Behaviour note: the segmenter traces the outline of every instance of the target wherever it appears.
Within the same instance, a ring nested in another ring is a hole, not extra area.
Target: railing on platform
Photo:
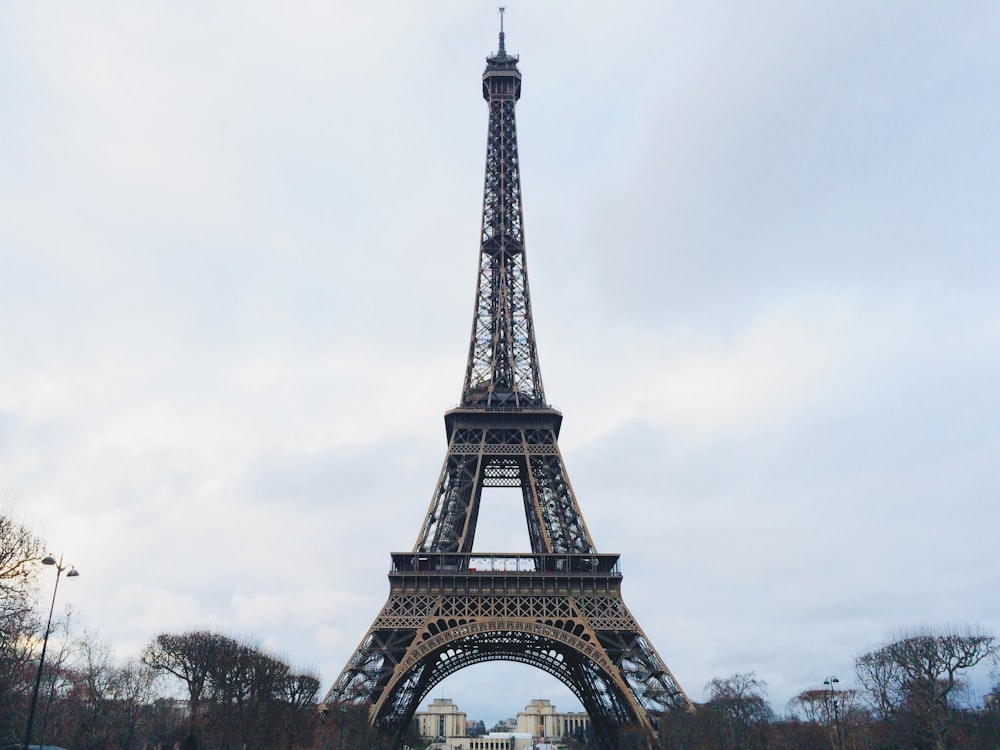
[[[620,577],[619,554],[556,554],[534,553],[444,553],[408,552],[404,553],[392,553],[392,565],[389,574],[420,573],[472,574],[493,573],[509,575],[532,574],[552,575],[567,574],[587,574]]]

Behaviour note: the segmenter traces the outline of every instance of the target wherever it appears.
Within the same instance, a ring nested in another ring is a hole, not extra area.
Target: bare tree
[[[147,647],[142,656],[142,661],[155,670],[161,670],[181,680],[185,684],[188,694],[189,732],[194,734],[200,718],[200,707],[209,683],[209,678],[219,651],[227,647],[228,638],[205,631],[195,631],[179,635],[159,634]]]
[[[280,713],[275,725],[279,732],[279,747],[291,748],[308,746],[314,733],[317,716],[317,695],[320,688],[319,676],[310,673],[298,675],[288,674],[280,686],[278,694]]]
[[[4,495],[0,492],[0,744],[19,741],[31,675],[28,665],[32,657],[32,635],[40,627],[34,612],[36,589],[37,562],[41,555],[41,544],[38,538],[25,526],[14,519],[4,502]]]
[[[248,745],[254,737],[259,740],[273,728],[277,699],[284,681],[290,673],[289,667],[283,662],[261,651],[254,644],[229,640],[220,651],[209,672],[217,725],[223,728],[225,734],[219,739],[220,745],[239,747]]]
[[[832,706],[829,691],[822,689],[809,689],[800,693],[789,701],[788,708],[791,714],[808,722],[827,725],[832,721]]]
[[[709,697],[708,706],[719,719],[719,740],[722,747],[735,749],[764,747],[767,743],[767,727],[774,718],[774,714],[766,696],[766,683],[756,677],[754,672],[732,675],[725,679],[714,678],[705,686]]]
[[[801,692],[789,701],[788,709],[791,716],[802,719],[806,722],[824,727],[830,734],[834,747],[846,746],[852,727],[860,722],[863,717],[859,705],[857,690],[850,689],[833,690],[817,688]]]
[[[57,618],[51,625],[44,672],[41,676],[37,722],[35,726],[36,738],[40,745],[44,745],[47,737],[61,736],[62,728],[59,722],[59,705],[71,682],[72,669],[70,665],[78,645],[73,638],[74,622],[74,611],[67,607],[63,616]]]
[[[52,714],[45,734],[39,736],[53,736],[62,744],[81,749],[128,750],[133,747],[141,731],[140,725],[145,707],[152,699],[153,671],[134,662],[117,663],[110,647],[93,633],[85,633],[73,641],[70,657],[59,666],[60,686],[53,693],[54,700],[47,712]]]
[[[190,711],[189,734],[199,736],[199,744],[225,749],[282,745],[293,747],[307,745],[310,738],[304,727],[311,727],[319,679],[310,675],[295,675],[284,661],[263,651],[254,644],[212,632],[198,631],[179,635],[159,634],[142,655],[145,663],[181,680],[187,688]]]
[[[894,722],[911,735],[910,741],[940,750],[947,747],[947,737],[954,715],[952,703],[957,692],[963,685],[966,672],[989,657],[996,657],[1000,644],[993,636],[969,629],[940,632],[923,629],[907,633],[856,660],[856,669],[859,682],[867,692],[873,706],[885,720]]]
[[[0,494],[0,650],[0,655],[6,656],[21,632],[21,627],[34,606],[36,590],[35,585],[41,553],[41,544],[38,538],[26,527],[14,519],[2,504],[3,498]]]
[[[0,608],[6,602],[14,600],[22,603],[26,597],[30,602],[33,584],[37,571],[37,562],[41,555],[41,544],[38,538],[26,527],[14,519],[6,507],[0,493]]]

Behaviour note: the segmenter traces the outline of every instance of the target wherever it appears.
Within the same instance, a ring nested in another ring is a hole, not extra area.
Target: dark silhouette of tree
[[[807,722],[826,725],[832,723],[833,716],[830,691],[823,689],[810,689],[800,693],[789,701],[788,708],[791,714]]]
[[[324,705],[321,710],[321,724],[317,733],[318,745],[321,750],[397,750],[388,737],[370,725],[368,707],[344,703]]]
[[[180,635],[160,634],[146,648],[142,657],[143,662],[156,670],[161,670],[183,681],[187,689],[188,695],[189,733],[194,734],[200,718],[200,708],[208,683],[210,670],[216,658],[221,642],[225,637],[205,631],[196,631]]]
[[[21,609],[30,609],[34,602],[35,581],[42,550],[40,540],[29,529],[18,522],[0,504],[0,618],[9,612]],[[4,499],[0,495],[0,503]]]
[[[319,677],[313,674],[287,674],[279,686],[278,697],[279,714],[275,719],[276,727],[279,731],[279,746],[286,748],[292,748],[308,746],[315,731],[318,719],[317,706],[317,697],[320,687]]]
[[[971,630],[935,632],[926,629],[905,634],[856,660],[857,677],[876,713],[896,731],[897,738],[919,748],[942,750],[948,746],[947,738],[956,715],[952,701],[964,683],[963,679],[967,671],[989,657],[996,657],[1000,643],[992,636]]]
[[[24,718],[33,677],[34,646],[36,639],[30,637],[40,629],[40,624],[34,612],[38,563],[41,553],[41,542],[29,529],[14,519],[3,503],[4,498],[0,492],[0,745],[19,742],[24,728]]]
[[[135,660],[116,661],[109,646],[98,639],[94,634],[85,633],[74,641],[70,657],[60,667],[61,681],[54,704],[46,713],[52,717],[46,722],[45,738],[52,737],[62,744],[78,750],[129,750],[142,744],[147,733],[148,706],[154,699],[154,672],[147,666]]]
[[[755,673],[736,674],[726,679],[713,679],[705,686],[710,698],[706,705],[716,719],[716,729],[720,748],[727,750],[747,750],[766,747],[768,726],[775,716],[766,696],[766,683],[756,677]]]
[[[801,692],[789,701],[788,708],[790,717],[823,727],[835,748],[840,746],[849,747],[851,737],[855,732],[855,727],[865,719],[859,705],[857,690],[847,689],[833,690],[822,688],[817,688]]]
[[[297,675],[280,659],[262,651],[254,645],[218,633],[196,631],[179,635],[159,634],[144,652],[143,662],[182,681],[186,687],[189,699],[188,731],[204,745],[224,750],[256,746],[302,747],[309,744],[319,682],[318,678],[309,674]]]
[[[826,727],[814,722],[803,722],[795,719],[775,720],[770,726],[767,746],[769,750],[830,750],[836,746],[830,732]]]

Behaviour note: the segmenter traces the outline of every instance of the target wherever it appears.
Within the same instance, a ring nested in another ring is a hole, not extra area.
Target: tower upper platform
[[[519,99],[521,90],[521,75],[517,68],[518,56],[509,55],[505,48],[505,36],[501,22],[501,30],[499,34],[499,47],[496,53],[486,58],[487,66],[483,76],[483,97],[488,101],[495,98]]]

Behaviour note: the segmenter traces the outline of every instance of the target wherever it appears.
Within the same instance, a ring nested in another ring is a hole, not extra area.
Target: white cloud
[[[792,4],[774,1],[749,9],[643,3],[623,8],[565,3],[509,10],[508,41],[526,77],[518,118],[534,309],[548,398],[566,413],[561,445],[590,528],[602,548],[623,553],[626,600],[692,697],[710,677],[754,669],[769,682],[776,706],[833,670],[848,680],[853,655],[899,627],[943,617],[997,627],[991,545],[1000,479],[998,216],[996,8]],[[159,631],[205,626],[253,636],[300,666],[318,665],[328,687],[384,602],[389,551],[413,544],[446,448],[440,414],[458,398],[472,310],[486,118],[478,75],[496,41],[493,5],[257,4],[4,7],[0,12],[0,83],[8,94],[0,134],[0,352],[0,476],[15,501],[84,574],[64,596],[123,653],[135,653]],[[531,675],[501,671],[464,673],[465,710],[499,718],[527,703]],[[510,686],[511,705],[478,704],[471,695],[492,678]]]

